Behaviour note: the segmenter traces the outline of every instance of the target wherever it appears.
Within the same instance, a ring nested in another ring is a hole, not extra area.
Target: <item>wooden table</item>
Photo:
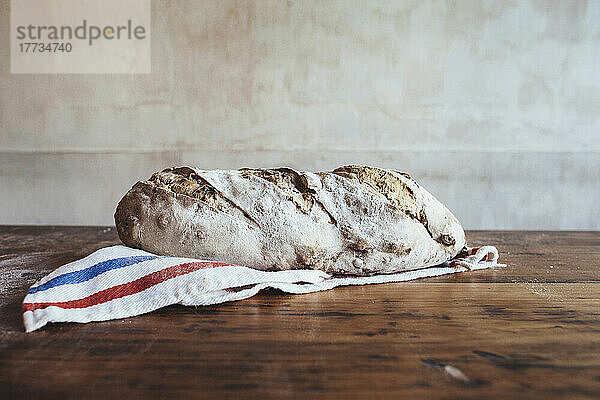
[[[45,399],[226,398],[370,398],[502,398],[600,398],[600,232],[468,232],[469,245],[491,244],[497,246],[507,268],[456,274],[412,282],[340,288],[316,294],[290,295],[275,291],[266,291],[250,299],[208,307],[171,306],[146,315],[107,322],[83,324],[51,324],[31,334],[24,334],[21,319],[21,303],[28,286],[55,268],[102,247],[119,243],[114,229],[103,227],[60,227],[0,226],[0,399],[41,398]]]

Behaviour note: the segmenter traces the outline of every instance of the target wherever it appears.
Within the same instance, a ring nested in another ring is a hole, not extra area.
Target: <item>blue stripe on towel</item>
[[[46,290],[57,286],[81,283],[89,280],[105,272],[135,264],[145,261],[157,258],[157,256],[131,256],[107,260],[96,264],[82,270],[67,273],[56,277],[38,286],[29,289],[28,294],[31,294]]]

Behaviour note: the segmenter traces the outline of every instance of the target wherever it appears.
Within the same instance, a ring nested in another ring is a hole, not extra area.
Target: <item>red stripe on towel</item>
[[[23,312],[32,311],[49,307],[54,306],[66,309],[86,308],[95,305],[101,304],[113,300],[138,293],[170,279],[202,269],[232,265],[227,263],[215,262],[190,262],[169,267],[159,271],[149,274],[131,282],[119,285],[103,290],[81,299],[62,302],[30,303],[23,303]]]

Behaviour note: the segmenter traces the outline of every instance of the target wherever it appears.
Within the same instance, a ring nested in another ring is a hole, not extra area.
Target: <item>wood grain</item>
[[[64,227],[0,226],[0,398],[88,399],[115,396],[130,398],[394,398],[403,396],[434,398],[600,398],[600,232],[467,232],[470,244],[494,244],[500,249],[501,261],[509,264],[506,269],[465,273],[404,283],[340,288],[320,293],[296,296],[269,290],[247,300],[206,307],[173,306],[135,318],[88,324],[52,324],[32,334],[23,333],[20,310],[21,301],[29,285],[53,269],[109,244],[119,243],[113,229],[100,227]]]

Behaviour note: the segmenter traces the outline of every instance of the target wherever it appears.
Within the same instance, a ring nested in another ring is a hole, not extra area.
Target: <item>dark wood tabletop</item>
[[[86,227],[0,226],[0,399],[13,399],[202,398],[257,398],[268,399],[293,398],[459,398],[463,399],[560,398],[600,398],[600,232],[547,232],[469,231],[469,245],[495,244],[507,268],[461,273],[411,282],[339,288],[314,294],[293,295],[271,290],[245,300],[205,307],[172,306],[144,315],[120,320],[82,324],[51,324],[30,334],[24,333],[21,317],[21,303],[29,286],[53,269],[119,241],[113,227]]]

